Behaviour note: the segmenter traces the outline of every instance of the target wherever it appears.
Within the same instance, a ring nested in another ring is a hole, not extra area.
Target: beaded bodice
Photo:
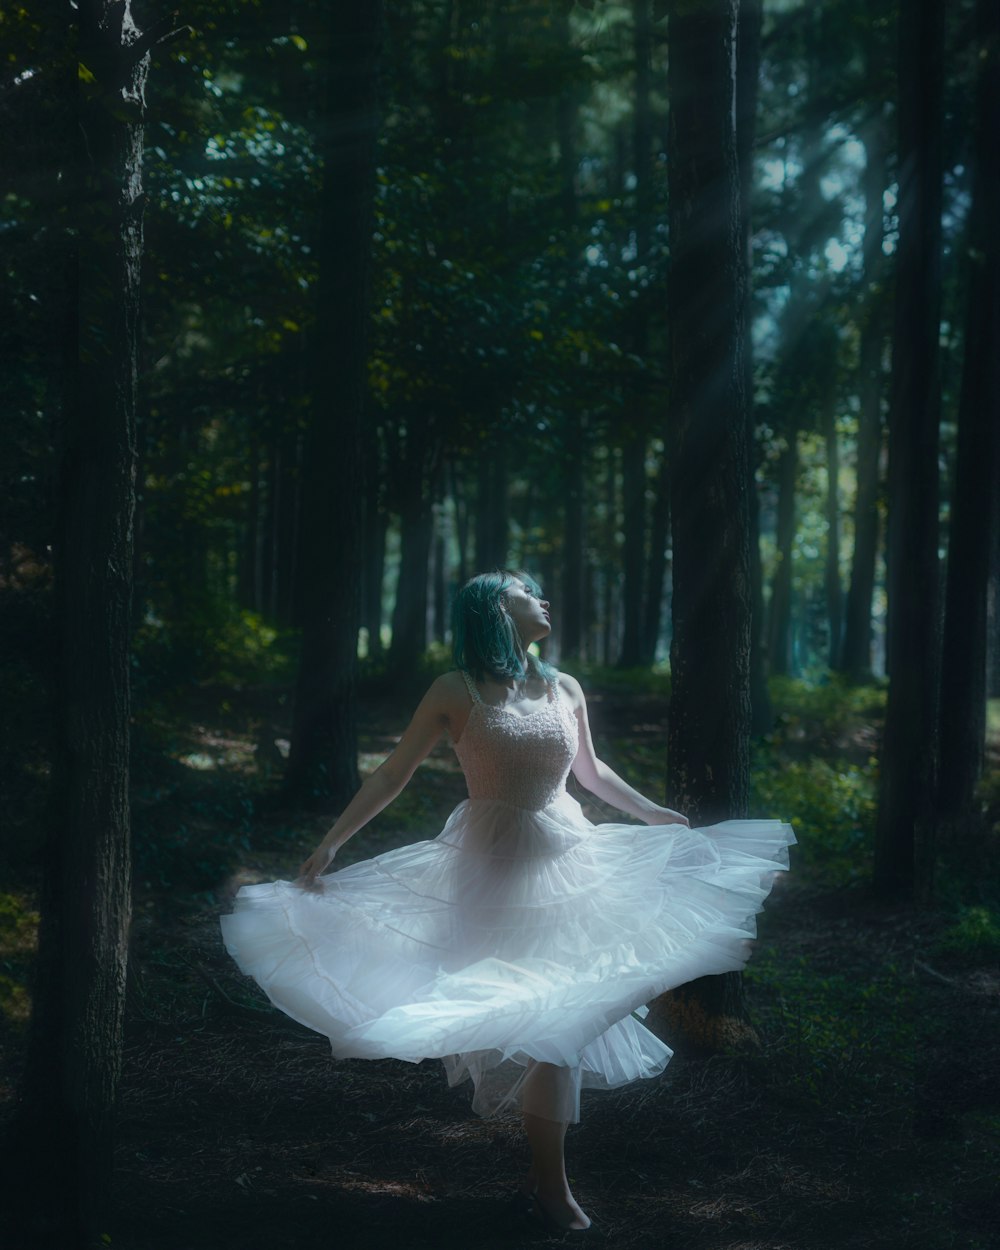
[[[544,808],[564,792],[566,779],[578,748],[578,730],[575,716],[561,697],[556,683],[549,686],[547,700],[537,709],[523,716],[484,702],[471,678],[462,672],[473,703],[464,731],[454,747],[465,776],[470,799],[501,800],[533,811]]]

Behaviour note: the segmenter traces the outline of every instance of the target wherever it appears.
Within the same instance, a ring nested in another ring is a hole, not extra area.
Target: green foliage
[[[664,662],[653,666],[628,669],[590,663],[573,663],[573,673],[580,681],[585,691],[593,686],[603,690],[652,696],[668,701],[670,694],[670,677],[669,666]]]
[[[800,864],[822,873],[824,880],[845,884],[865,878],[870,874],[878,790],[875,725],[883,719],[886,691],[879,686],[853,686],[835,676],[820,685],[795,679],[775,678],[769,684],[777,722],[773,733],[753,746],[751,794],[751,812],[758,815],[772,814],[793,823],[800,844],[796,854]]]
[[[844,884],[868,878],[871,870],[872,840],[877,801],[877,773],[874,759],[866,769],[843,761],[831,762],[821,758],[787,761],[774,752],[757,752],[752,773],[751,812],[756,815],[770,815],[793,823],[799,844],[795,853],[799,862],[821,871],[825,881]]]
[[[890,1084],[898,1094],[911,1088],[914,1054],[915,985],[894,963],[887,963],[874,975],[827,971],[823,963],[801,955],[791,959],[776,946],[757,951],[743,974],[754,989],[754,1005],[766,1037],[775,1036],[769,1050],[769,1062],[780,1061],[785,1082],[812,1103],[827,1104],[833,1098],[847,1108],[865,1107]]]
[[[23,894],[3,893],[0,897],[0,1012],[10,1024],[26,1024],[30,1014],[30,998],[26,986],[29,968],[37,942],[38,913]]]
[[[135,633],[134,656],[141,687],[157,690],[174,685],[211,680],[227,686],[288,682],[293,679],[297,637],[294,631],[278,631],[258,614],[211,595],[204,595],[188,606],[185,615],[171,625],[149,610]]]
[[[957,920],[941,935],[936,944],[936,950],[943,954],[952,955],[978,961],[991,961],[1000,958],[1000,910],[983,905],[961,907]]]

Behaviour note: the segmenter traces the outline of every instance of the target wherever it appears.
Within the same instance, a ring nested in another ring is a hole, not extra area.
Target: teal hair
[[[453,655],[455,666],[479,681],[489,676],[504,682],[508,677],[523,681],[531,674],[537,674],[547,681],[555,680],[558,672],[526,651],[516,627],[506,608],[505,593],[515,578],[519,579],[536,595],[541,596],[541,589],[530,576],[522,572],[497,570],[473,576],[456,594],[452,606],[452,635]]]

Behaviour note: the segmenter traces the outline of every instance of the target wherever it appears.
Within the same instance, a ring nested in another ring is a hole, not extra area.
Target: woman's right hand
[[[330,846],[321,845],[301,865],[295,884],[301,888],[317,892],[322,888],[317,881],[317,877],[325,871],[333,860],[336,851]]]

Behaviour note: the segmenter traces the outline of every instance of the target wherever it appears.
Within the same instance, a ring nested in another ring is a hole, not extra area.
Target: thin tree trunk
[[[567,449],[564,494],[564,527],[562,601],[559,627],[560,661],[579,658],[583,633],[583,597],[585,529],[584,506],[584,459],[586,452],[583,424],[580,419],[578,440],[574,446]]]
[[[661,461],[656,483],[656,491],[650,521],[650,531],[642,641],[641,664],[652,665],[655,661],[661,630],[663,595],[667,568],[666,555],[669,538],[670,505],[668,456],[665,448]]]
[[[860,684],[872,679],[872,608],[879,537],[879,466],[882,444],[883,353],[885,337],[885,299],[880,285],[885,268],[882,246],[884,235],[883,193],[887,181],[885,119],[880,113],[870,124],[865,134],[866,162],[864,181],[866,204],[864,252],[866,304],[860,339],[860,408],[858,433],[854,519],[854,554],[846,604],[842,652],[838,667],[851,680]]]
[[[741,228],[739,165],[735,128],[736,92],[735,67],[738,0],[715,0],[694,7],[679,1],[669,8],[670,186],[670,280],[669,333],[672,387],[671,494],[673,546],[673,636],[671,650],[672,689],[668,723],[668,798],[698,825],[746,814],[749,796],[749,701],[750,597],[747,498],[748,489],[746,383],[743,356],[747,286],[746,250]],[[745,1011],[738,973],[698,980],[657,1001],[650,1016],[688,1049],[707,1051],[756,1038]]]
[[[244,526],[241,577],[240,600],[243,606],[254,611],[261,611],[261,578],[262,568],[261,533],[260,448],[260,444],[256,429],[251,432],[247,456],[247,469],[250,481]]]
[[[831,669],[836,669],[841,649],[842,595],[839,558],[840,538],[839,468],[839,448],[836,425],[836,394],[832,389],[824,399],[823,418],[823,431],[825,439],[828,483],[826,504],[827,522],[827,548],[824,577],[829,639],[828,664]]]
[[[628,669],[642,663],[647,533],[646,501],[647,407],[645,386],[639,382],[625,426],[622,449],[625,546],[624,561],[623,627],[619,665]],[[636,265],[639,269],[649,264],[653,213],[651,104],[651,62],[652,30],[650,0],[633,0],[633,50],[636,79],[632,151],[636,209],[635,217]],[[630,316],[631,349],[639,359],[647,355],[649,331],[648,306],[640,293]]]
[[[468,555],[470,518],[462,481],[460,477],[457,464],[453,460],[450,475],[452,497],[454,502],[456,526],[456,542],[458,557],[457,577],[459,586],[463,586],[470,576]]]
[[[1000,11],[993,0],[979,0],[976,11],[977,35],[981,51],[977,88],[976,149],[968,255],[970,268],[965,326],[965,347],[959,408],[957,464],[951,504],[942,661],[942,697],[940,705],[940,766],[937,797],[938,815],[954,816],[971,812],[983,761],[986,720],[986,620],[991,547],[1000,479],[1000,363],[997,352],[1000,341],[1000,257],[995,226],[1000,219],[1000,173],[994,148],[1000,129]]]
[[[615,626],[618,600],[610,558],[604,565],[602,608],[602,662],[609,666],[614,660],[616,632]],[[607,547],[609,552],[613,551],[618,519],[617,514],[616,461],[614,449],[609,446],[607,451],[606,500]]]
[[[890,414],[887,655],[890,683],[881,760],[881,782],[875,841],[875,891],[882,897],[911,895],[919,874],[922,893],[928,886],[932,857],[930,812],[934,794],[939,660],[938,486],[937,467],[940,396],[939,332],[941,293],[942,126],[944,15],[937,0],[915,0],[899,18],[899,233]]]
[[[776,548],[776,566],[772,586],[768,634],[768,647],[771,673],[775,675],[788,675],[791,665],[791,610],[793,555],[795,531],[795,499],[798,463],[797,435],[793,430],[778,460],[778,498]]]
[[[432,562],[433,569],[432,592],[432,617],[433,621],[432,636],[437,643],[444,644],[448,626],[446,608],[447,594],[446,540],[444,511],[440,501],[434,511],[434,528]]]
[[[428,575],[433,533],[433,508],[430,494],[422,489],[418,480],[404,501],[400,516],[401,530],[399,578],[392,618],[392,637],[388,666],[397,679],[405,679],[415,671],[426,650],[427,642]]]
[[[360,616],[362,433],[367,355],[368,281],[373,225],[374,160],[377,119],[376,90],[382,26],[382,0],[363,0],[328,19],[330,53],[324,135],[324,173],[321,210],[320,292],[315,343],[313,403],[305,458],[305,520],[302,526],[301,566],[305,574],[303,637],[285,793],[299,800],[340,807],[358,787],[356,711],[357,640]]]
[[[509,534],[508,479],[506,447],[499,440],[482,456],[478,468],[478,479],[475,548],[477,569],[481,572],[504,567],[507,561]]]
[[[44,859],[40,931],[26,1072],[15,1131],[16,1153],[2,1170],[12,1192],[4,1205],[5,1231],[32,1244],[95,1248],[110,1227],[114,1113],[121,1063],[131,896],[129,780],[129,652],[132,593],[140,275],[143,247],[142,106],[151,42],[135,27],[129,3],[80,2],[70,60],[75,81],[77,59],[84,70],[75,106],[67,85],[71,143],[63,185],[75,226],[66,289],[61,447],[54,549],[56,600],[51,813]]]
[[[643,577],[645,570],[646,506],[645,495],[646,475],[645,471],[646,441],[641,430],[631,421],[622,442],[623,505],[624,519],[624,589],[622,597],[623,624],[621,650],[618,659],[618,666],[631,669],[641,662],[641,627],[643,615]]]
[[[366,481],[369,485],[364,497],[364,553],[362,575],[362,596],[361,625],[367,632],[369,658],[380,657],[383,651],[381,635],[382,615],[382,598],[384,578],[387,519],[379,487],[381,476],[381,467],[378,435],[370,415],[364,420],[363,443]]]
[[[767,682],[764,626],[763,572],[760,552],[759,507],[756,484],[756,447],[754,358],[752,334],[752,291],[748,286],[744,326],[744,385],[747,398],[748,504],[751,597],[750,688],[751,708],[751,733],[761,735],[771,731],[773,715]],[[737,139],[740,173],[741,224],[748,279],[752,285],[753,162],[756,122],[762,17],[762,0],[741,0],[738,22],[737,77]]]

